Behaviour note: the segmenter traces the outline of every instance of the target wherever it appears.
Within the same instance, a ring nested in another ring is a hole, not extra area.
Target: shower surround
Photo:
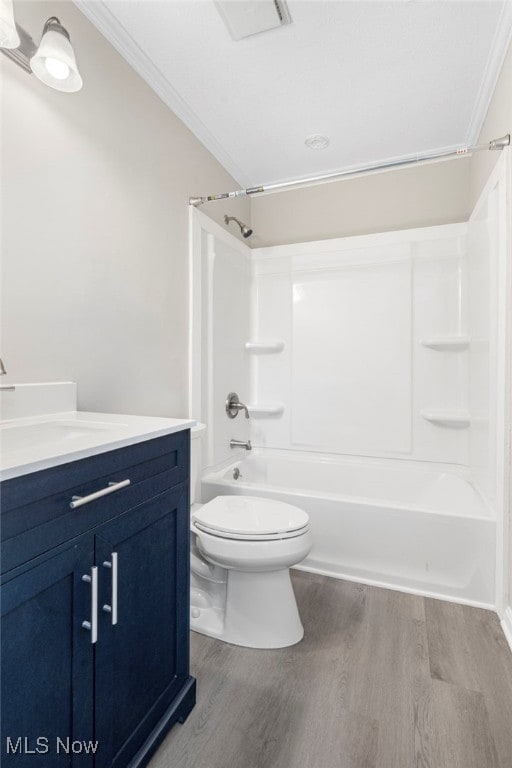
[[[503,396],[499,332],[501,248],[497,221],[503,190],[498,183],[484,195],[469,223],[248,250],[195,210],[194,214],[193,305],[201,307],[200,318],[194,312],[192,339],[192,413],[208,424],[208,440],[204,457],[203,502],[221,493],[248,494],[277,498],[304,508],[310,517],[315,545],[301,568],[322,573],[488,607],[496,606],[500,587],[496,575],[501,566],[503,497],[498,447],[504,439],[500,406]],[[222,403],[231,390],[249,405],[251,419],[227,420]],[[229,448],[229,438],[250,439],[255,450],[250,454]]]

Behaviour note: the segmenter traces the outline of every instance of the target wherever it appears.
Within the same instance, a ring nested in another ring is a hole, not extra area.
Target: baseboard
[[[512,607],[510,606],[505,609],[505,610],[500,617],[501,619],[501,625],[506,638],[512,652]]]
[[[492,611],[496,612],[496,607],[494,604],[470,599],[455,595],[451,595],[435,591],[405,586],[389,581],[367,577],[356,576],[352,574],[334,571],[318,567],[301,564],[294,567],[297,570],[313,573],[333,578],[401,592],[434,599],[442,600],[448,602],[460,604]]]

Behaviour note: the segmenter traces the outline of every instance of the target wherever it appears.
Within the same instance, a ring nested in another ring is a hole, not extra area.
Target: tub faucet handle
[[[247,406],[239,400],[238,393],[232,392],[228,394],[225,405],[226,412],[229,418],[235,419],[239,412],[239,411],[243,410],[245,413],[245,418],[249,420],[249,411]]]

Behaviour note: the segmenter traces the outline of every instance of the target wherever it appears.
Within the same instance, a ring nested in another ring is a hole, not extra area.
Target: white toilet
[[[304,635],[288,569],[303,560],[310,551],[312,544],[308,515],[297,507],[270,499],[237,495],[217,497],[203,505],[194,503],[200,480],[201,463],[200,458],[201,436],[205,427],[201,425],[192,430],[191,453],[191,629],[236,645],[266,649],[285,647],[299,642]]]

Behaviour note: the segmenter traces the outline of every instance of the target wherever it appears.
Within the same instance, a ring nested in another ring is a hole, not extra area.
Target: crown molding
[[[512,0],[505,0],[490,51],[489,56],[476,101],[466,136],[468,145],[476,144],[480,135],[505,57],[512,39]]]
[[[127,62],[145,81],[166,105],[174,112],[235,180],[243,187],[250,187],[250,181],[214,136],[144,52],[124,27],[114,16],[102,0],[73,0],[74,4],[83,14],[113,46]]]

